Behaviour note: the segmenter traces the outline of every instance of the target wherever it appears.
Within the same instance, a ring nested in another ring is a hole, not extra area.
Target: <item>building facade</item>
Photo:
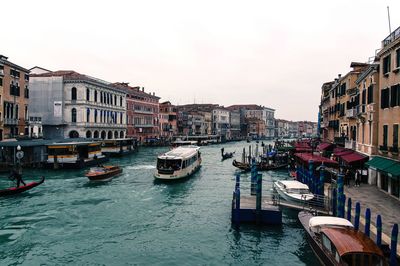
[[[43,128],[43,136],[46,138],[100,138],[105,139],[124,138],[126,135],[126,101],[125,92],[113,86],[108,82],[72,71],[57,71],[53,72],[49,71],[41,74],[33,74],[29,82],[31,89],[31,115],[36,121],[40,121]]]
[[[136,87],[132,87],[127,83],[113,83],[114,88],[122,89],[126,94],[127,131],[127,137],[137,138],[140,143],[160,138],[159,113],[159,101],[160,97],[156,96],[155,93],[149,93],[145,92],[144,88]]]
[[[169,101],[161,103],[160,102],[159,109],[159,116],[160,130],[160,134],[161,138],[168,140],[171,140],[173,136],[177,135],[177,111],[176,106],[172,105]]]
[[[1,116],[0,137],[1,139],[6,138],[11,138],[19,136],[29,136],[29,99],[30,95],[29,84],[29,70],[28,70],[9,61],[7,57],[0,55],[0,106]]]
[[[241,131],[241,125],[240,120],[241,122],[240,111],[238,110],[232,110],[234,111],[230,111],[230,127],[231,139],[234,140],[238,140],[242,138]]]
[[[212,110],[212,129],[213,135],[218,135],[220,136],[222,141],[231,139],[230,130],[230,111],[227,109],[223,107],[217,107]]]

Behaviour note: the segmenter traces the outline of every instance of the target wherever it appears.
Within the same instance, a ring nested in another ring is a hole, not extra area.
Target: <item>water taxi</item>
[[[102,154],[101,149],[101,144],[100,140],[95,142],[74,142],[56,143],[48,144],[47,147],[48,156],[47,161],[47,165],[51,167],[58,168],[82,168],[86,166],[96,165],[104,162],[108,161],[108,157]]]
[[[282,181],[278,181],[274,182],[274,186],[280,196],[284,199],[290,202],[301,203],[303,203],[311,200],[315,197],[314,196],[311,192],[310,194],[309,188],[307,185],[295,180],[280,180]]]
[[[200,151],[200,147],[194,146],[181,146],[170,151],[164,154],[158,156],[157,161],[157,168],[156,172],[154,176],[156,179],[169,180],[175,180],[190,176],[198,170],[201,166],[202,161]]]
[[[315,216],[310,212],[306,211],[302,211],[297,215],[300,221],[307,233],[307,239],[313,251],[320,261],[322,265],[346,265],[350,266],[363,265],[369,266],[386,265],[384,255],[380,248],[370,238],[360,231],[355,230],[351,222],[343,218],[327,216]]]
[[[93,167],[84,175],[91,181],[108,181],[112,179],[113,177],[118,175],[122,173],[122,168],[118,166],[96,166],[98,167]]]
[[[135,152],[137,148],[137,143],[136,139],[130,138],[121,138],[123,139],[118,139],[102,140],[102,143],[101,152],[106,155],[114,157],[123,156]]]

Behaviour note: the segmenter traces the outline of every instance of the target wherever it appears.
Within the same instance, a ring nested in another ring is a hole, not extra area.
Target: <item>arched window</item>
[[[123,124],[123,113],[120,113],[120,124]]]
[[[19,117],[19,108],[18,103],[15,107],[15,118],[18,119]]]
[[[73,130],[69,132],[69,138],[79,138],[79,133],[77,131]]]
[[[91,109],[87,108],[87,122],[90,122],[90,110]]]
[[[74,108],[72,108],[71,113],[71,122],[76,123],[77,121],[77,110]]]
[[[119,135],[117,130],[116,132],[115,130],[114,134],[114,138],[117,139]]]
[[[97,102],[97,94],[98,94],[96,89],[94,92],[94,102]]]
[[[90,90],[88,87],[86,90],[86,100],[89,101],[90,101]]]
[[[104,139],[106,138],[106,132],[103,130],[101,133],[101,138]]]
[[[77,100],[77,91],[76,87],[73,87],[71,90],[71,100]]]
[[[94,114],[94,122],[97,123],[97,109],[95,109]]]
[[[95,138],[99,138],[99,133],[96,129],[96,131],[94,131],[93,137]]]
[[[109,131],[108,134],[108,139],[112,139],[112,131]]]
[[[124,106],[122,104],[123,98],[124,97],[120,96],[120,106]]]
[[[86,133],[86,138],[92,138],[92,134],[90,130],[89,129]]]
[[[117,97],[118,96],[114,95],[114,105],[117,105]]]
[[[100,92],[100,103],[103,103],[103,92]]]
[[[124,131],[120,131],[120,138],[124,138]]]

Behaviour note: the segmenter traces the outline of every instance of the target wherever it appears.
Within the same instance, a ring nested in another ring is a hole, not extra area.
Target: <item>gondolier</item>
[[[23,181],[22,176],[19,172],[18,170],[14,169],[13,169],[9,177],[9,179],[14,180],[16,180],[17,185],[16,186],[17,188],[20,187],[21,182],[25,187],[26,185],[27,184]]]

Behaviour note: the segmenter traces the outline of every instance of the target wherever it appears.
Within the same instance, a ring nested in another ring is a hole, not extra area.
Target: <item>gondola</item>
[[[39,182],[33,182],[29,183],[24,186],[7,188],[7,189],[0,190],[0,196],[6,196],[18,194],[31,189],[43,183],[45,179],[45,178],[43,175],[42,178]]]
[[[274,163],[270,164],[264,163],[265,162],[260,162],[256,164],[256,169],[259,171],[263,171],[276,170],[286,168],[288,164],[287,163],[279,164]],[[234,160],[232,164],[234,166],[238,168],[243,171],[249,171],[251,170],[251,166],[247,163],[237,162],[239,161]]]
[[[226,153],[222,154],[222,160],[225,160],[233,157],[234,153],[235,152],[231,153]]]
[[[99,167],[94,167],[89,170],[85,175],[87,177],[92,181],[108,181],[112,179],[113,177],[122,173],[122,168],[118,166],[97,166]]]

